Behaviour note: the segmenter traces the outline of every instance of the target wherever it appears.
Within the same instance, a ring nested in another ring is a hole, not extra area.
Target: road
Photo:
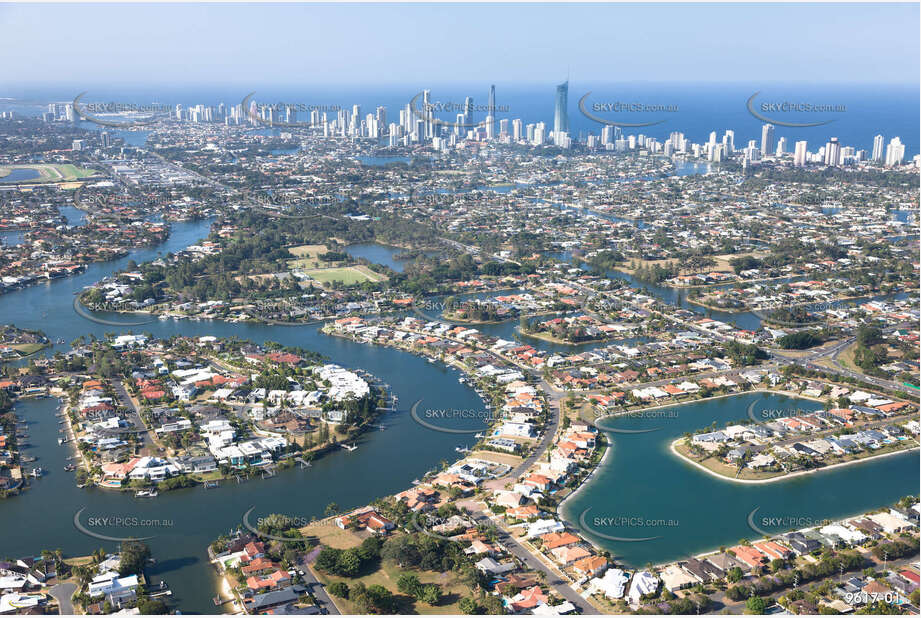
[[[72,602],[72,597],[77,589],[76,583],[65,582],[51,587],[48,592],[57,602],[59,606],[59,615],[74,615],[74,610]]]
[[[510,535],[506,529],[499,523],[486,516],[482,509],[477,506],[478,510],[471,514],[476,521],[495,530],[499,541],[506,549],[529,569],[542,572],[546,578],[546,584],[552,588],[557,596],[570,602],[579,609],[581,614],[588,615],[595,615],[599,614],[598,610],[579,594],[573,590],[571,586],[562,579],[540,559],[535,556]]]
[[[311,566],[306,561],[305,557],[299,564],[299,568],[303,573],[303,579],[306,585],[317,601],[327,614],[334,615],[340,615],[341,613],[323,586],[319,581],[312,570]]]

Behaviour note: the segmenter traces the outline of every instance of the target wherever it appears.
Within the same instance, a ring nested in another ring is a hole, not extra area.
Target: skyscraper
[[[554,117],[554,133],[569,132],[568,109],[568,80],[556,87],[556,95]]]
[[[905,147],[901,142],[899,137],[894,137],[887,146],[885,157],[885,164],[888,166],[900,165],[904,158]]]
[[[834,166],[839,166],[841,159],[841,147],[837,137],[832,137],[825,147],[825,165]]]
[[[463,123],[466,128],[471,128],[473,125],[473,114],[474,106],[472,97],[465,97],[463,116],[464,115]]]
[[[495,91],[495,85],[491,85],[489,91],[486,124],[487,138],[494,138],[496,131],[496,114]]]
[[[774,130],[775,128],[773,124],[768,123],[764,125],[763,124],[761,142],[761,151],[762,155],[767,156],[771,155],[774,151]]]
[[[794,158],[794,165],[800,167],[805,166],[806,162],[807,146],[807,141],[798,141],[795,143]]]
[[[883,160],[884,148],[884,138],[880,133],[874,137],[872,152],[872,161],[879,162]]]

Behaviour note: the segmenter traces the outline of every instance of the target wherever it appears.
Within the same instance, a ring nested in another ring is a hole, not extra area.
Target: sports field
[[[367,281],[375,282],[387,280],[385,276],[375,273],[363,265],[354,266],[305,270],[305,272],[313,279],[322,283],[329,283],[334,281],[338,281],[347,285],[351,285]]]
[[[81,168],[71,164],[32,164],[28,165],[16,165],[0,166],[0,182],[4,182],[6,177],[10,175],[14,170],[21,169],[35,170],[39,175],[38,177],[15,181],[12,180],[8,182],[34,183],[55,182],[65,181],[63,182],[78,180],[96,174],[98,170]]]

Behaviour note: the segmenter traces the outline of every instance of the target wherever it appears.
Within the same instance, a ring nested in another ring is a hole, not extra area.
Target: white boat
[[[484,434],[480,433],[476,433],[474,437],[480,439],[484,437]]]
[[[136,492],[135,497],[141,498],[146,497],[151,497],[149,498],[157,497],[158,493],[157,490],[140,490]]]
[[[43,475],[43,471],[41,467],[37,467],[31,471],[31,475],[35,478],[39,478]]]
[[[65,440],[63,439],[65,438],[59,438],[58,440],[58,444],[61,445],[63,445]]]
[[[342,447],[350,452],[357,450],[358,447],[353,445],[341,444]]]
[[[162,321],[167,321],[169,318],[170,317],[164,314],[161,314],[158,319]]]

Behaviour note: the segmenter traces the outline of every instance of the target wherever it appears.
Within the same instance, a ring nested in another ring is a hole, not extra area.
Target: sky
[[[525,84],[559,81],[567,75],[584,82],[746,82],[881,83],[917,85],[919,81],[919,4],[401,4],[0,4],[0,92],[3,84],[77,84],[88,87],[101,84],[213,84],[248,87],[258,84],[330,84],[481,83],[488,80]]]

